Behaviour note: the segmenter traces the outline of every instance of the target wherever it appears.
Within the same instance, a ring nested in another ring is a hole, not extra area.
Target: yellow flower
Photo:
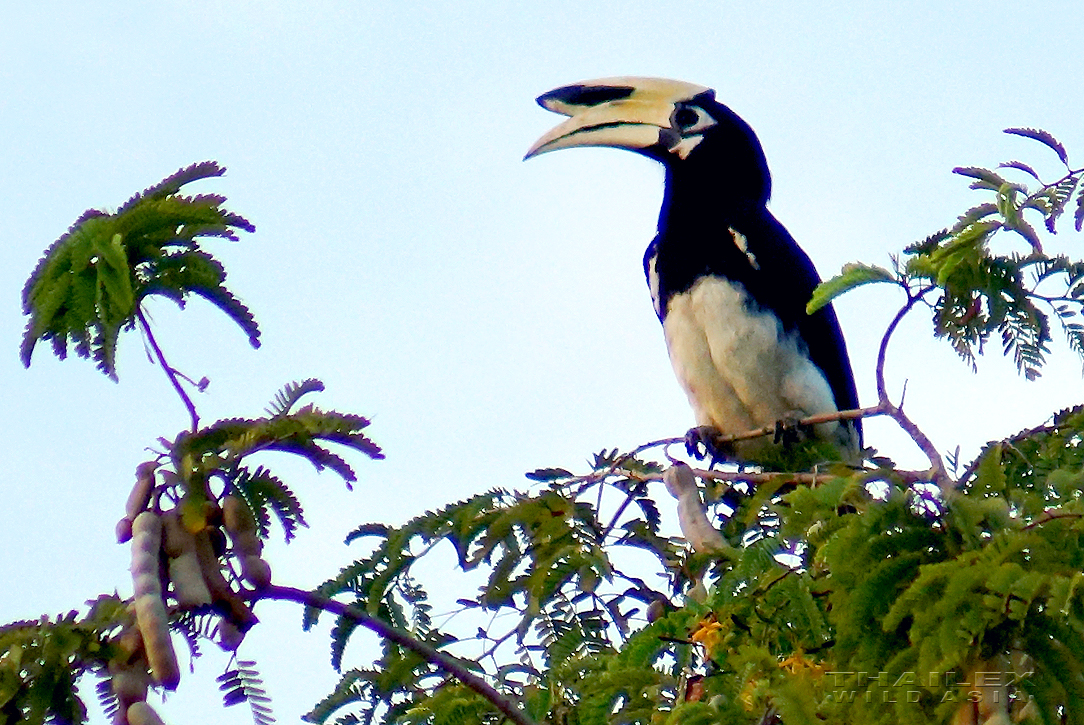
[[[718,646],[723,637],[722,626],[715,618],[714,614],[710,614],[698,623],[698,627],[691,635],[691,641],[701,644],[706,651],[706,656],[711,659],[714,651]]]
[[[780,663],[780,667],[792,675],[807,674],[811,676],[815,679],[822,677],[826,671],[825,667],[820,663],[815,662],[806,658],[803,651],[800,649],[789,657],[785,659]]]

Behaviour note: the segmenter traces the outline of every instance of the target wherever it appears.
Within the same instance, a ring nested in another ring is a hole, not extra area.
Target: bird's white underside
[[[775,317],[769,313],[750,309],[746,302],[746,293],[741,286],[720,277],[704,277],[688,291],[671,297],[663,324],[669,355],[678,380],[687,394],[698,424],[714,426],[724,434],[734,434],[773,424],[783,418],[808,416],[837,410],[831,390],[823,374],[800,349],[794,334],[784,335]],[[828,439],[838,432],[839,424],[832,422],[818,426],[817,435]]]

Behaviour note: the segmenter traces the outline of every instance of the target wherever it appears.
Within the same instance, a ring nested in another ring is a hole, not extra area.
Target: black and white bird
[[[772,183],[761,144],[749,125],[716,99],[713,89],[660,78],[620,77],[587,81],[554,89],[536,99],[543,108],[570,117],[536,141],[525,157],[568,147],[603,146],[634,150],[665,165],[665,188],[657,234],[646,250],[644,270],[675,373],[694,410],[702,441],[706,429],[729,435],[815,415],[858,407],[857,394],[843,335],[831,305],[809,315],[804,309],[820,280],[811,260],[767,208]],[[861,423],[857,420],[818,424],[813,437],[832,442],[844,459],[854,459],[861,448]],[[757,462],[774,442],[769,437],[738,443],[729,454],[738,460]]]

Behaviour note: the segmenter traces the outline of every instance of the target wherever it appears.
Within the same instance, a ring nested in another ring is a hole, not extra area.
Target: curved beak
[[[549,151],[572,147],[603,146],[635,150],[641,150],[662,143],[668,147],[680,139],[673,127],[672,118],[678,103],[712,92],[709,88],[684,82],[657,78],[631,77],[615,77],[582,82],[555,89],[538,97],[537,102],[546,109],[570,117],[567,121],[557,126],[538,139],[527,152],[525,160]]]

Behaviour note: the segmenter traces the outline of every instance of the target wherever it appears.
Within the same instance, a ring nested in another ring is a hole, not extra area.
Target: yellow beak
[[[705,87],[685,82],[656,78],[632,77],[614,77],[581,82],[552,90],[536,99],[547,110],[568,116],[568,120],[552,129],[537,140],[526,154],[525,159],[553,150],[575,147],[601,146],[638,150],[660,144],[670,145],[679,139],[672,120],[678,103],[711,91]]]

